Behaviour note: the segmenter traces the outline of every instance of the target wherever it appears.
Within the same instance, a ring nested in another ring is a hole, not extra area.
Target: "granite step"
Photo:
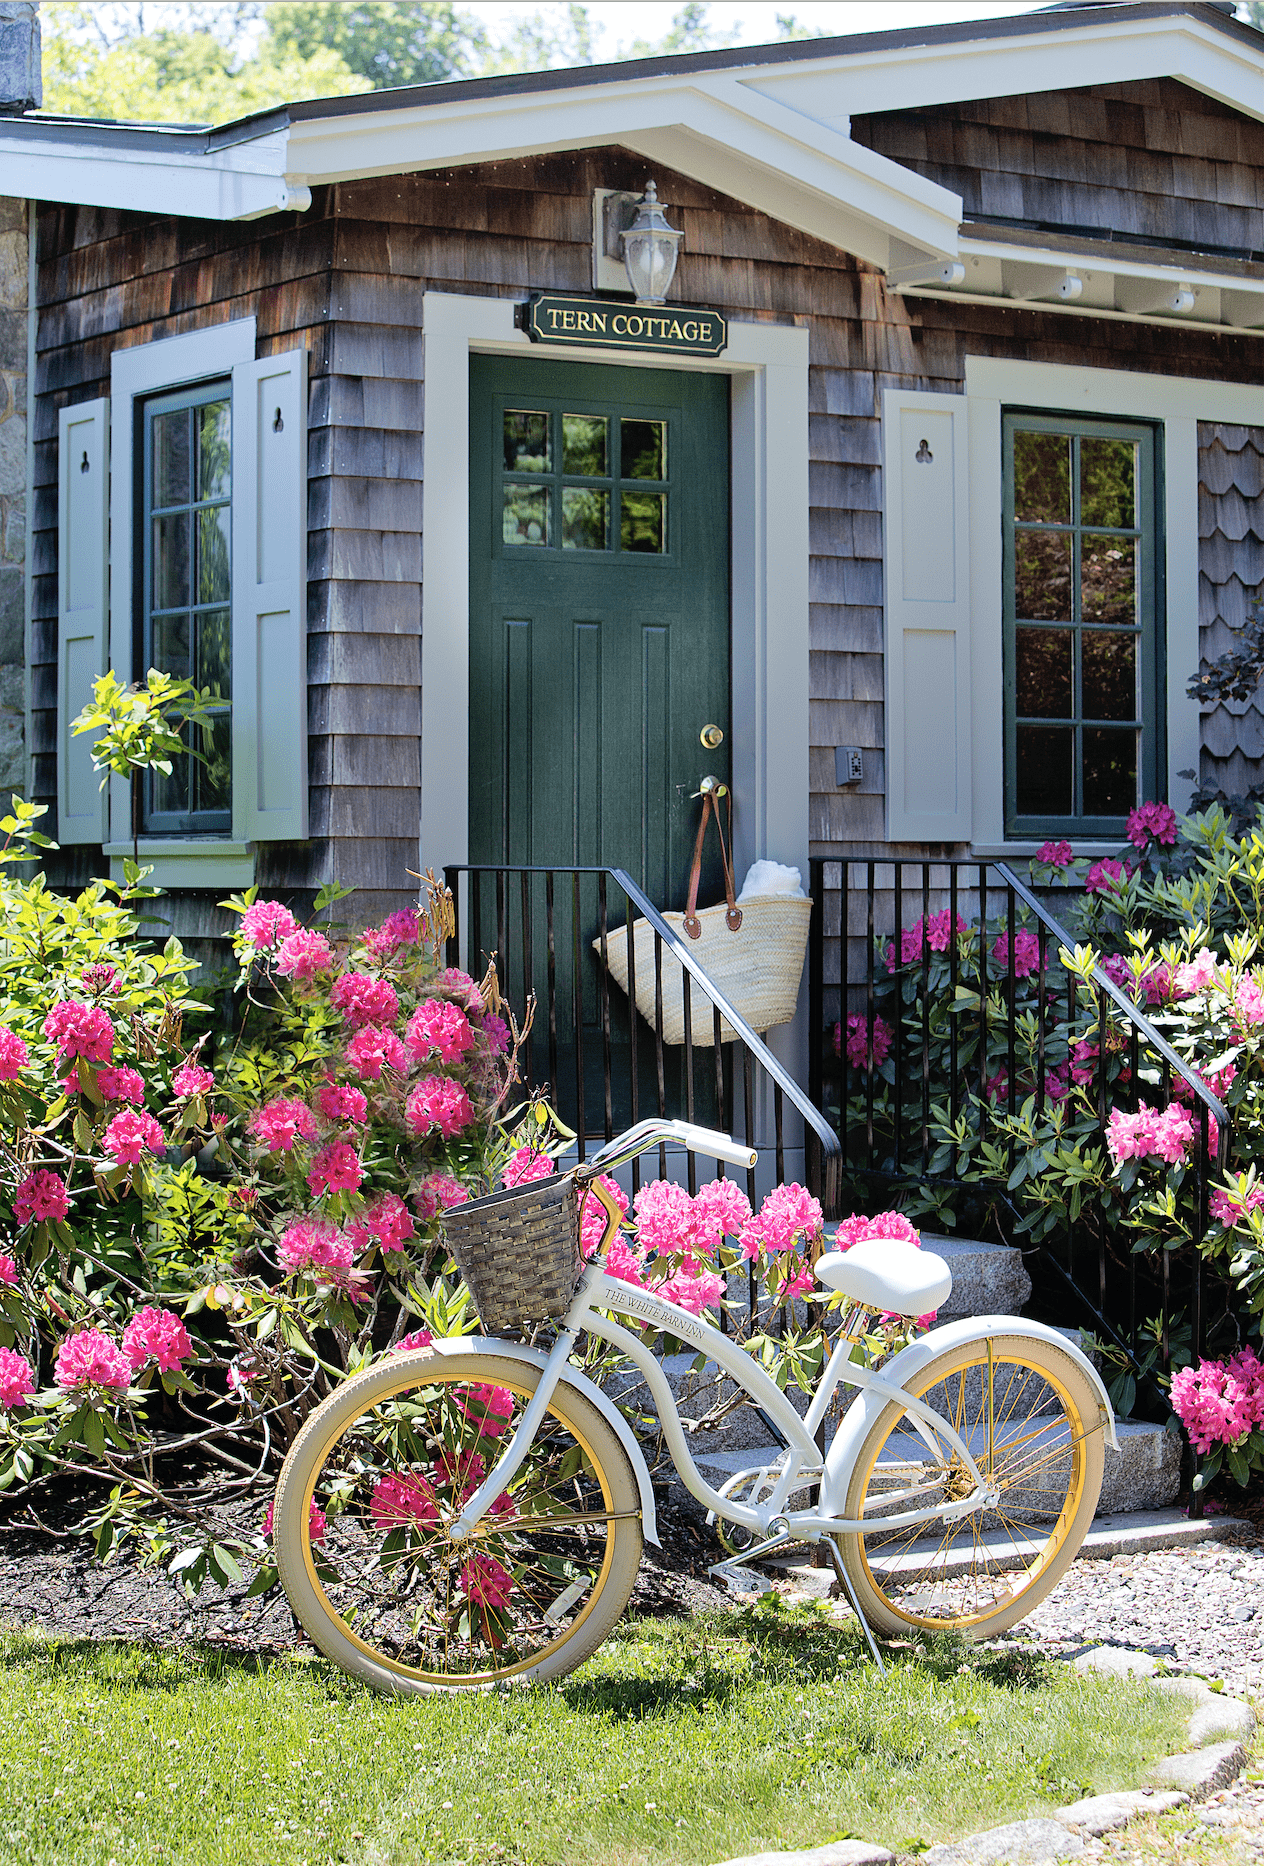
[[[952,1293],[938,1311],[939,1322],[975,1315],[1019,1314],[1031,1294],[1032,1286],[1020,1249],[973,1239],[921,1233],[922,1248],[941,1256],[947,1263],[953,1277]]]

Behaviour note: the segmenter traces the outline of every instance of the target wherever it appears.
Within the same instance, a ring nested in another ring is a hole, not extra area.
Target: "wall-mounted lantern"
[[[683,232],[670,226],[651,179],[642,197],[625,191],[597,190],[594,195],[593,234],[593,286],[598,290],[625,292],[630,287],[639,303],[663,304],[674,276]]]

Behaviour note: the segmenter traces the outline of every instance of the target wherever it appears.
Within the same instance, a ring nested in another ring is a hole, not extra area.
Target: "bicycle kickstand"
[[[864,1631],[872,1655],[880,1674],[886,1676],[887,1669],[879,1652],[874,1635],[862,1610],[851,1579],[847,1573],[835,1537],[825,1536],[839,1584],[844,1591],[859,1622]]]
[[[735,1582],[737,1578],[729,1571],[745,1567],[754,1560],[763,1558],[790,1545],[793,1539],[788,1533],[778,1533],[763,1543],[737,1556],[730,1557],[720,1563],[711,1565],[707,1571],[708,1575]]]

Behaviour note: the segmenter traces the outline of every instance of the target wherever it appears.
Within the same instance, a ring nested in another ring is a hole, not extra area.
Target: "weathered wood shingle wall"
[[[1253,602],[1264,600],[1264,428],[1212,423],[1199,423],[1199,612],[1201,665],[1207,667],[1234,647],[1232,631],[1242,628]],[[1239,796],[1264,782],[1264,690],[1258,690],[1249,702],[1224,702],[1204,711],[1201,728],[1202,746],[1200,780],[1204,787]]]

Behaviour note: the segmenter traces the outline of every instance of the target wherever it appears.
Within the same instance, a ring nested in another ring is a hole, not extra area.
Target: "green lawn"
[[[898,1653],[885,1681],[862,1657],[855,1629],[804,1608],[793,1613],[730,1612],[683,1622],[626,1621],[592,1661],[557,1688],[395,1702],[370,1695],[318,1661],[241,1662],[217,1653],[192,1655],[0,1635],[0,1860],[76,1866],[223,1866],[412,1866],[413,1861],[505,1866],[698,1866],[771,1845],[810,1845],[852,1834],[889,1844],[942,1838],[1137,1780],[1152,1759],[1179,1745],[1188,1708],[1125,1680],[1088,1677],[1015,1651],[991,1654],[945,1645]]]

